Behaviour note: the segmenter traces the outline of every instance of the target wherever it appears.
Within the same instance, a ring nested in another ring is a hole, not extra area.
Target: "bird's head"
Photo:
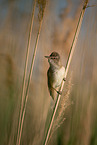
[[[49,56],[45,56],[45,58],[47,58],[50,65],[57,64],[59,64],[60,60],[60,55],[56,52],[52,52]]]

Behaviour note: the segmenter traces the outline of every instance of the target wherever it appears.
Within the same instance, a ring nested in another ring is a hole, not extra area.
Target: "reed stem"
[[[28,80],[27,85],[25,96],[24,102],[23,105],[22,113],[20,114],[22,114],[21,118],[21,122],[20,129],[19,141],[17,145],[20,145],[20,143],[22,132],[24,120],[26,107],[28,98],[29,85],[30,83],[32,74],[34,63],[35,58],[36,54],[37,47],[39,38],[39,36],[41,28],[42,22],[41,22],[37,36],[35,47],[33,55],[32,60],[30,71]]]
[[[78,22],[74,36],[70,50],[67,61],[65,69],[66,69],[65,77],[66,79],[69,68],[70,64],[74,51],[74,50],[78,36],[81,26],[84,14],[88,3],[88,0],[86,0],[80,14]],[[61,96],[60,94],[57,94],[57,98],[55,103],[53,111],[50,122],[46,135],[43,145],[47,145],[50,135],[50,134],[54,120],[56,113],[59,103]],[[59,90],[60,91],[62,91],[64,86],[64,81],[62,81],[62,84]]]
[[[20,116],[21,114],[20,118],[19,131],[18,130],[19,134],[18,132],[17,144],[15,145],[20,145],[21,138],[23,127],[24,120],[26,108],[27,104],[28,96],[29,87],[31,79],[33,69],[34,65],[35,58],[38,44],[40,34],[43,20],[45,6],[45,4],[42,10],[41,9],[42,14],[39,16],[41,16],[39,20],[39,27],[37,35],[35,44],[34,49],[33,56],[32,57],[30,70],[28,78],[27,85],[24,98],[22,106],[21,112]]]
[[[16,145],[19,145],[19,137],[20,139],[19,135],[20,137],[20,132],[21,120],[23,107],[24,97],[25,86],[27,85],[25,85],[26,79],[27,69],[29,54],[30,44],[31,40],[32,28],[33,26],[34,16],[36,4],[36,0],[35,0],[32,13],[31,20],[30,28],[29,29],[29,33],[27,47],[26,56],[25,63],[24,72],[22,86],[21,99],[21,103],[20,108],[21,106],[19,116],[18,127],[17,138]]]

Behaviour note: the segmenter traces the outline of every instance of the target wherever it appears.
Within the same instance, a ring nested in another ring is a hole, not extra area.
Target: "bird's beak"
[[[51,57],[49,56],[45,56],[45,58],[49,59]]]

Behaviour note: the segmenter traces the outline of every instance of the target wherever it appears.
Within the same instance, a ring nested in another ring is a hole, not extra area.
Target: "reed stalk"
[[[36,53],[37,48],[36,50],[38,43],[39,37],[41,29],[42,22],[41,22],[37,36],[35,47],[33,55],[32,60],[30,71],[28,80],[27,85],[25,96],[23,104],[23,107],[21,115],[21,121],[20,130],[19,133],[20,131],[18,142],[19,143],[15,145],[20,145],[21,138],[23,126],[25,114],[26,107],[28,98],[29,85],[31,80],[32,73],[35,59]]]
[[[27,69],[29,54],[30,45],[31,39],[32,30],[33,26],[34,18],[36,3],[36,0],[34,2],[34,4],[32,12],[31,21],[29,31],[29,33],[27,45],[26,56],[25,63],[24,72],[22,86],[21,99],[21,103],[20,108],[21,106],[19,116],[18,127],[17,138],[16,145],[20,144],[18,143],[20,134],[20,132],[21,120],[23,107],[24,97],[25,86],[27,85],[25,85],[26,79]]]
[[[35,58],[38,44],[40,34],[43,20],[44,13],[46,2],[46,0],[37,0],[36,2],[35,0],[35,4],[37,2],[39,6],[39,12],[38,16],[39,20],[39,27],[38,32],[36,38],[36,40],[34,48],[33,56],[32,57],[30,70],[28,78],[27,85],[23,101],[22,106],[21,115],[20,113],[21,117],[20,115],[20,121],[18,134],[17,141],[16,145],[20,145],[21,138],[23,127],[24,120],[26,108],[27,104],[28,96],[29,87],[32,75],[32,73],[34,65]]]
[[[67,61],[65,68],[66,71],[65,76],[66,79],[67,75],[69,68],[70,64],[74,51],[75,47],[79,32],[80,32],[80,30],[83,18],[86,8],[87,8],[88,0],[86,0],[84,3],[84,5],[81,11],[78,22],[74,36],[70,50]],[[50,123],[48,127],[45,139],[43,145],[47,145],[50,135],[52,127],[56,113],[59,103],[61,96],[60,94],[57,94],[57,98],[54,106],[53,112],[51,118]],[[60,91],[62,91],[64,86],[64,81],[62,81],[62,84],[59,90]]]

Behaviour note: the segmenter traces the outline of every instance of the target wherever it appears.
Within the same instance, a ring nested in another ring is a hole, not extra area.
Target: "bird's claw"
[[[64,76],[63,80],[66,81],[66,78]]]
[[[62,95],[62,91],[58,91],[56,92],[60,95]]]

